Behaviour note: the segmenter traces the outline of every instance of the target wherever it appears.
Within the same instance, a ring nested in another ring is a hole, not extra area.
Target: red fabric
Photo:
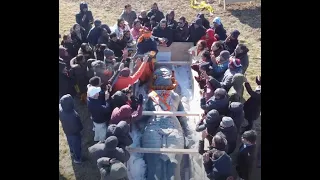
[[[207,47],[210,51],[211,49],[211,47],[214,42],[217,41],[216,36],[215,38],[215,33],[213,29],[208,29],[206,32],[206,33],[209,37],[210,38],[206,38],[206,35],[202,36],[200,40],[205,40],[207,43]]]

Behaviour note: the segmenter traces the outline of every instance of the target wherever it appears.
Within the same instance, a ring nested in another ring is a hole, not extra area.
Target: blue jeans
[[[67,136],[66,135],[67,139],[69,145],[70,153],[74,155],[74,159],[77,161],[80,161],[81,159],[81,135],[70,135],[72,136]]]

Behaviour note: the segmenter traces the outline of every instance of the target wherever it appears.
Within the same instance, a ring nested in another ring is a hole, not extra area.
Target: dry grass
[[[228,32],[237,29],[241,32],[240,41],[246,44],[250,50],[249,55],[250,64],[246,73],[248,79],[254,87],[254,80],[255,76],[261,74],[261,19],[260,4],[252,3],[254,4],[244,3],[234,4],[227,7],[227,11],[223,12],[222,7],[218,7],[217,2],[213,2],[214,11],[214,16],[219,16]],[[61,125],[59,125],[59,180],[94,180],[99,179],[99,173],[94,163],[87,161],[81,165],[73,165],[69,153],[69,149]],[[110,26],[114,25],[122,10],[125,4],[131,4],[136,11],[137,12],[143,9],[148,10],[153,2],[154,1],[135,0],[137,1],[129,0],[87,0],[90,9],[93,13],[95,19],[99,19]],[[75,15],[79,10],[79,6],[80,0],[59,0],[59,33],[62,34],[68,33],[70,29],[75,22]],[[165,13],[170,10],[175,10],[177,17],[185,16],[189,23],[193,20],[198,11],[190,8],[190,0],[177,0],[173,1],[163,0],[158,0],[157,2],[161,10]],[[77,101],[77,109],[80,114],[84,126],[83,139],[82,145],[85,157],[87,157],[87,149],[92,143],[93,135],[92,130],[92,124],[85,106],[81,105]],[[260,130],[260,119],[256,124],[257,130]],[[209,17],[209,13],[206,16],[211,23],[214,17]],[[256,176],[255,180],[259,180],[260,176]],[[247,93],[244,97],[248,97]]]

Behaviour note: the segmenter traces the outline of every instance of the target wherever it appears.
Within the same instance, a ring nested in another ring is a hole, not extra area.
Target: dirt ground
[[[255,88],[254,77],[261,74],[261,8],[260,3],[240,3],[227,6],[227,10],[223,12],[223,8],[218,6],[217,2],[213,2],[214,16],[210,17],[208,13],[203,11],[211,24],[213,19],[216,16],[220,16],[224,25],[229,34],[233,29],[238,29],[241,33],[240,37],[240,42],[246,44],[250,50],[249,53],[249,58],[250,64],[246,74],[249,81]],[[81,104],[77,98],[76,100],[76,108],[80,115],[84,128],[82,133],[83,139],[82,145],[83,149],[84,157],[86,161],[81,165],[77,165],[72,163],[67,142],[60,123],[59,124],[59,180],[96,180],[100,178],[96,165],[88,159],[87,148],[93,144],[93,136],[92,125],[86,105]],[[110,26],[114,25],[122,10],[126,4],[131,4],[134,10],[138,12],[143,9],[149,10],[153,1],[134,0],[119,0],[115,1],[107,0],[87,0],[89,7],[93,14],[95,19],[99,19]],[[69,32],[70,29],[75,22],[75,15],[79,10],[79,5],[82,0],[59,0],[59,33],[62,35]],[[162,0],[158,0],[157,2],[160,9],[165,13],[170,10],[175,10],[176,15],[176,19],[182,16],[186,17],[187,21],[191,22],[198,12],[190,7],[190,0],[178,0],[174,1]],[[261,127],[261,123],[260,119],[255,124],[255,129],[259,132],[258,144],[260,143]],[[260,180],[261,178],[260,169],[255,169],[252,180]],[[245,94],[246,99],[249,94]]]

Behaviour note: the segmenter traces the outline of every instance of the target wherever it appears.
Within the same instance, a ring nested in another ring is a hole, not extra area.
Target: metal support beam
[[[198,150],[196,149],[179,149],[163,148],[135,148],[127,147],[126,149],[131,153],[153,153],[158,154],[165,153],[182,154],[199,154]]]
[[[173,112],[169,111],[144,111],[143,110],[142,115],[149,116],[159,115],[168,116],[198,116],[202,114],[199,112],[194,112],[178,111]]]
[[[156,64],[165,65],[191,65],[191,62],[187,61],[157,61]]]

